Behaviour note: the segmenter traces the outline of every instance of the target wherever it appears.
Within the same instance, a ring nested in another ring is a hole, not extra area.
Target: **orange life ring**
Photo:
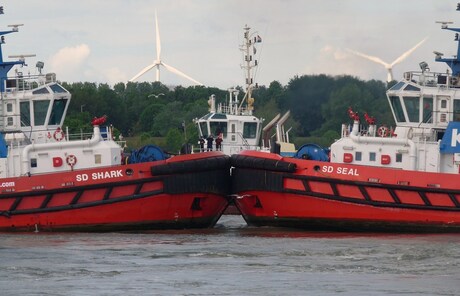
[[[66,162],[69,166],[73,167],[77,162],[77,159],[75,155],[68,155],[66,158]]]
[[[389,133],[389,129],[385,126],[380,126],[377,131],[378,136],[383,137],[388,137]]]
[[[64,139],[65,135],[63,131],[59,126],[54,133],[53,136],[53,137],[56,141],[60,141]]]

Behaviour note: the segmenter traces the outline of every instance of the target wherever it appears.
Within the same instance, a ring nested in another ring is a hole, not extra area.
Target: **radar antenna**
[[[10,24],[12,25],[8,25],[8,27],[12,27],[12,31],[14,32],[18,32],[18,27],[20,26],[24,26],[24,24]]]
[[[437,23],[441,24],[441,28],[443,29],[447,29],[449,24],[453,24],[453,22],[451,21],[438,21],[434,22]]]
[[[25,54],[21,55],[9,55],[8,58],[15,58],[19,59],[19,60],[22,64],[23,66],[27,66],[27,64],[25,64],[25,58],[30,57],[36,57],[36,55],[34,54]]]

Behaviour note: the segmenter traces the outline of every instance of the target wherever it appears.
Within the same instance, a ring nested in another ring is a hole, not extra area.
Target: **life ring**
[[[378,136],[383,137],[388,137],[389,133],[389,129],[385,126],[380,126],[377,131]]]
[[[56,141],[60,141],[64,139],[65,135],[62,129],[58,127],[55,131],[53,135],[53,137]]]
[[[71,167],[72,167],[77,163],[77,159],[75,155],[68,155],[66,158],[66,163]]]

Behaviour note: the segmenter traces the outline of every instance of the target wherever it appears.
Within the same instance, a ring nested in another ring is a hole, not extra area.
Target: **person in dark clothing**
[[[212,151],[213,149],[213,143],[214,139],[212,135],[213,134],[210,134],[207,139],[207,151]]]
[[[205,141],[203,137],[201,136],[199,139],[198,143],[200,147],[200,152],[204,152],[205,151],[204,147]]]

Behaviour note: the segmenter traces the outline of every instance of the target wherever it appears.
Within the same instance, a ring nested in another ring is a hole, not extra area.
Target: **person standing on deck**
[[[223,139],[222,134],[221,132],[216,139],[216,151],[222,151],[222,143]]]
[[[207,151],[212,151],[213,149],[213,143],[214,139],[212,135],[213,134],[210,134],[207,139]]]
[[[198,142],[198,143],[200,147],[200,152],[204,152],[205,151],[204,147],[205,141],[203,137],[201,135]]]

